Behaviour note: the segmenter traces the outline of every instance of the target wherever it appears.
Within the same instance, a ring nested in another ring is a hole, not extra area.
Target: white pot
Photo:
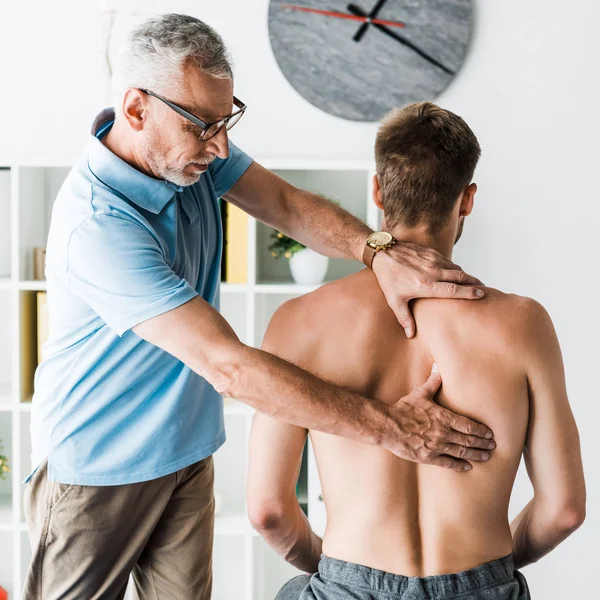
[[[289,261],[292,275],[295,282],[299,284],[310,285],[315,285],[321,283],[324,279],[328,268],[329,258],[325,256],[321,255],[310,249],[307,248],[295,253]]]

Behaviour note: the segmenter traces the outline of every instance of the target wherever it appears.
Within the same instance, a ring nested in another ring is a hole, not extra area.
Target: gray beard
[[[144,147],[144,152],[147,164],[156,177],[167,181],[179,186],[186,187],[197,183],[202,175],[202,173],[191,175],[184,174],[183,170],[172,167],[159,157],[157,157],[150,144],[147,138]]]
[[[186,187],[195,184],[200,180],[202,173],[199,173],[195,175],[186,175],[180,170],[165,166],[160,175],[163,179],[179,186]]]
[[[190,175],[185,175],[181,169],[177,169],[154,160],[153,157],[149,156],[148,163],[154,173],[161,178],[176,185],[184,187],[190,186],[198,182],[203,173],[201,173]]]

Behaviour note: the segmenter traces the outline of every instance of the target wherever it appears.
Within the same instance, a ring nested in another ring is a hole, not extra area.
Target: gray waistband
[[[436,597],[473,591],[512,580],[514,576],[514,564],[512,554],[505,557],[492,561],[469,570],[451,574],[423,577],[407,577],[332,558],[322,555],[319,565],[319,572],[322,579],[334,581],[349,587],[354,586],[371,589],[378,592],[400,595],[408,591],[425,591],[429,595]]]

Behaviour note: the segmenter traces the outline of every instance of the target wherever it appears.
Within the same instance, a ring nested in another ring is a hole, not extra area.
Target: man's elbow
[[[219,394],[225,397],[239,398],[245,384],[244,380],[247,369],[243,368],[248,361],[247,352],[249,349],[241,343],[237,342],[229,345],[225,351],[216,354],[210,359],[206,378]]]
[[[288,511],[285,503],[270,499],[257,498],[255,499],[248,498],[247,504],[248,516],[250,522],[253,528],[258,532],[264,532],[277,530],[285,523],[288,517]]]
[[[556,528],[566,533],[572,533],[578,529],[584,523],[586,516],[586,500],[584,495],[576,498],[572,498],[555,505],[551,513],[551,520]]]
[[[582,505],[574,505],[565,507],[562,512],[562,515],[559,520],[559,523],[566,531],[573,532],[579,528],[584,523],[586,516],[586,512],[585,503]]]

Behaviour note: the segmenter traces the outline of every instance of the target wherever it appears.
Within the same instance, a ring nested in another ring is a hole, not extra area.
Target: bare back
[[[383,402],[394,403],[425,381],[434,362],[438,364],[444,382],[437,400],[442,406],[484,423],[494,431],[497,447],[488,463],[477,463],[467,474],[402,460],[386,450],[315,431],[311,431],[328,516],[322,551],[328,556],[397,574],[420,576],[457,572],[509,554],[513,548],[508,519],[509,500],[527,434],[529,408],[527,379],[520,355],[520,339],[515,317],[524,299],[488,289],[486,299],[476,303],[457,300],[420,300],[413,306],[419,334],[409,341],[386,303],[373,274],[366,270],[329,285],[295,301],[294,321],[303,325],[294,329],[295,362],[303,368],[327,380]]]

